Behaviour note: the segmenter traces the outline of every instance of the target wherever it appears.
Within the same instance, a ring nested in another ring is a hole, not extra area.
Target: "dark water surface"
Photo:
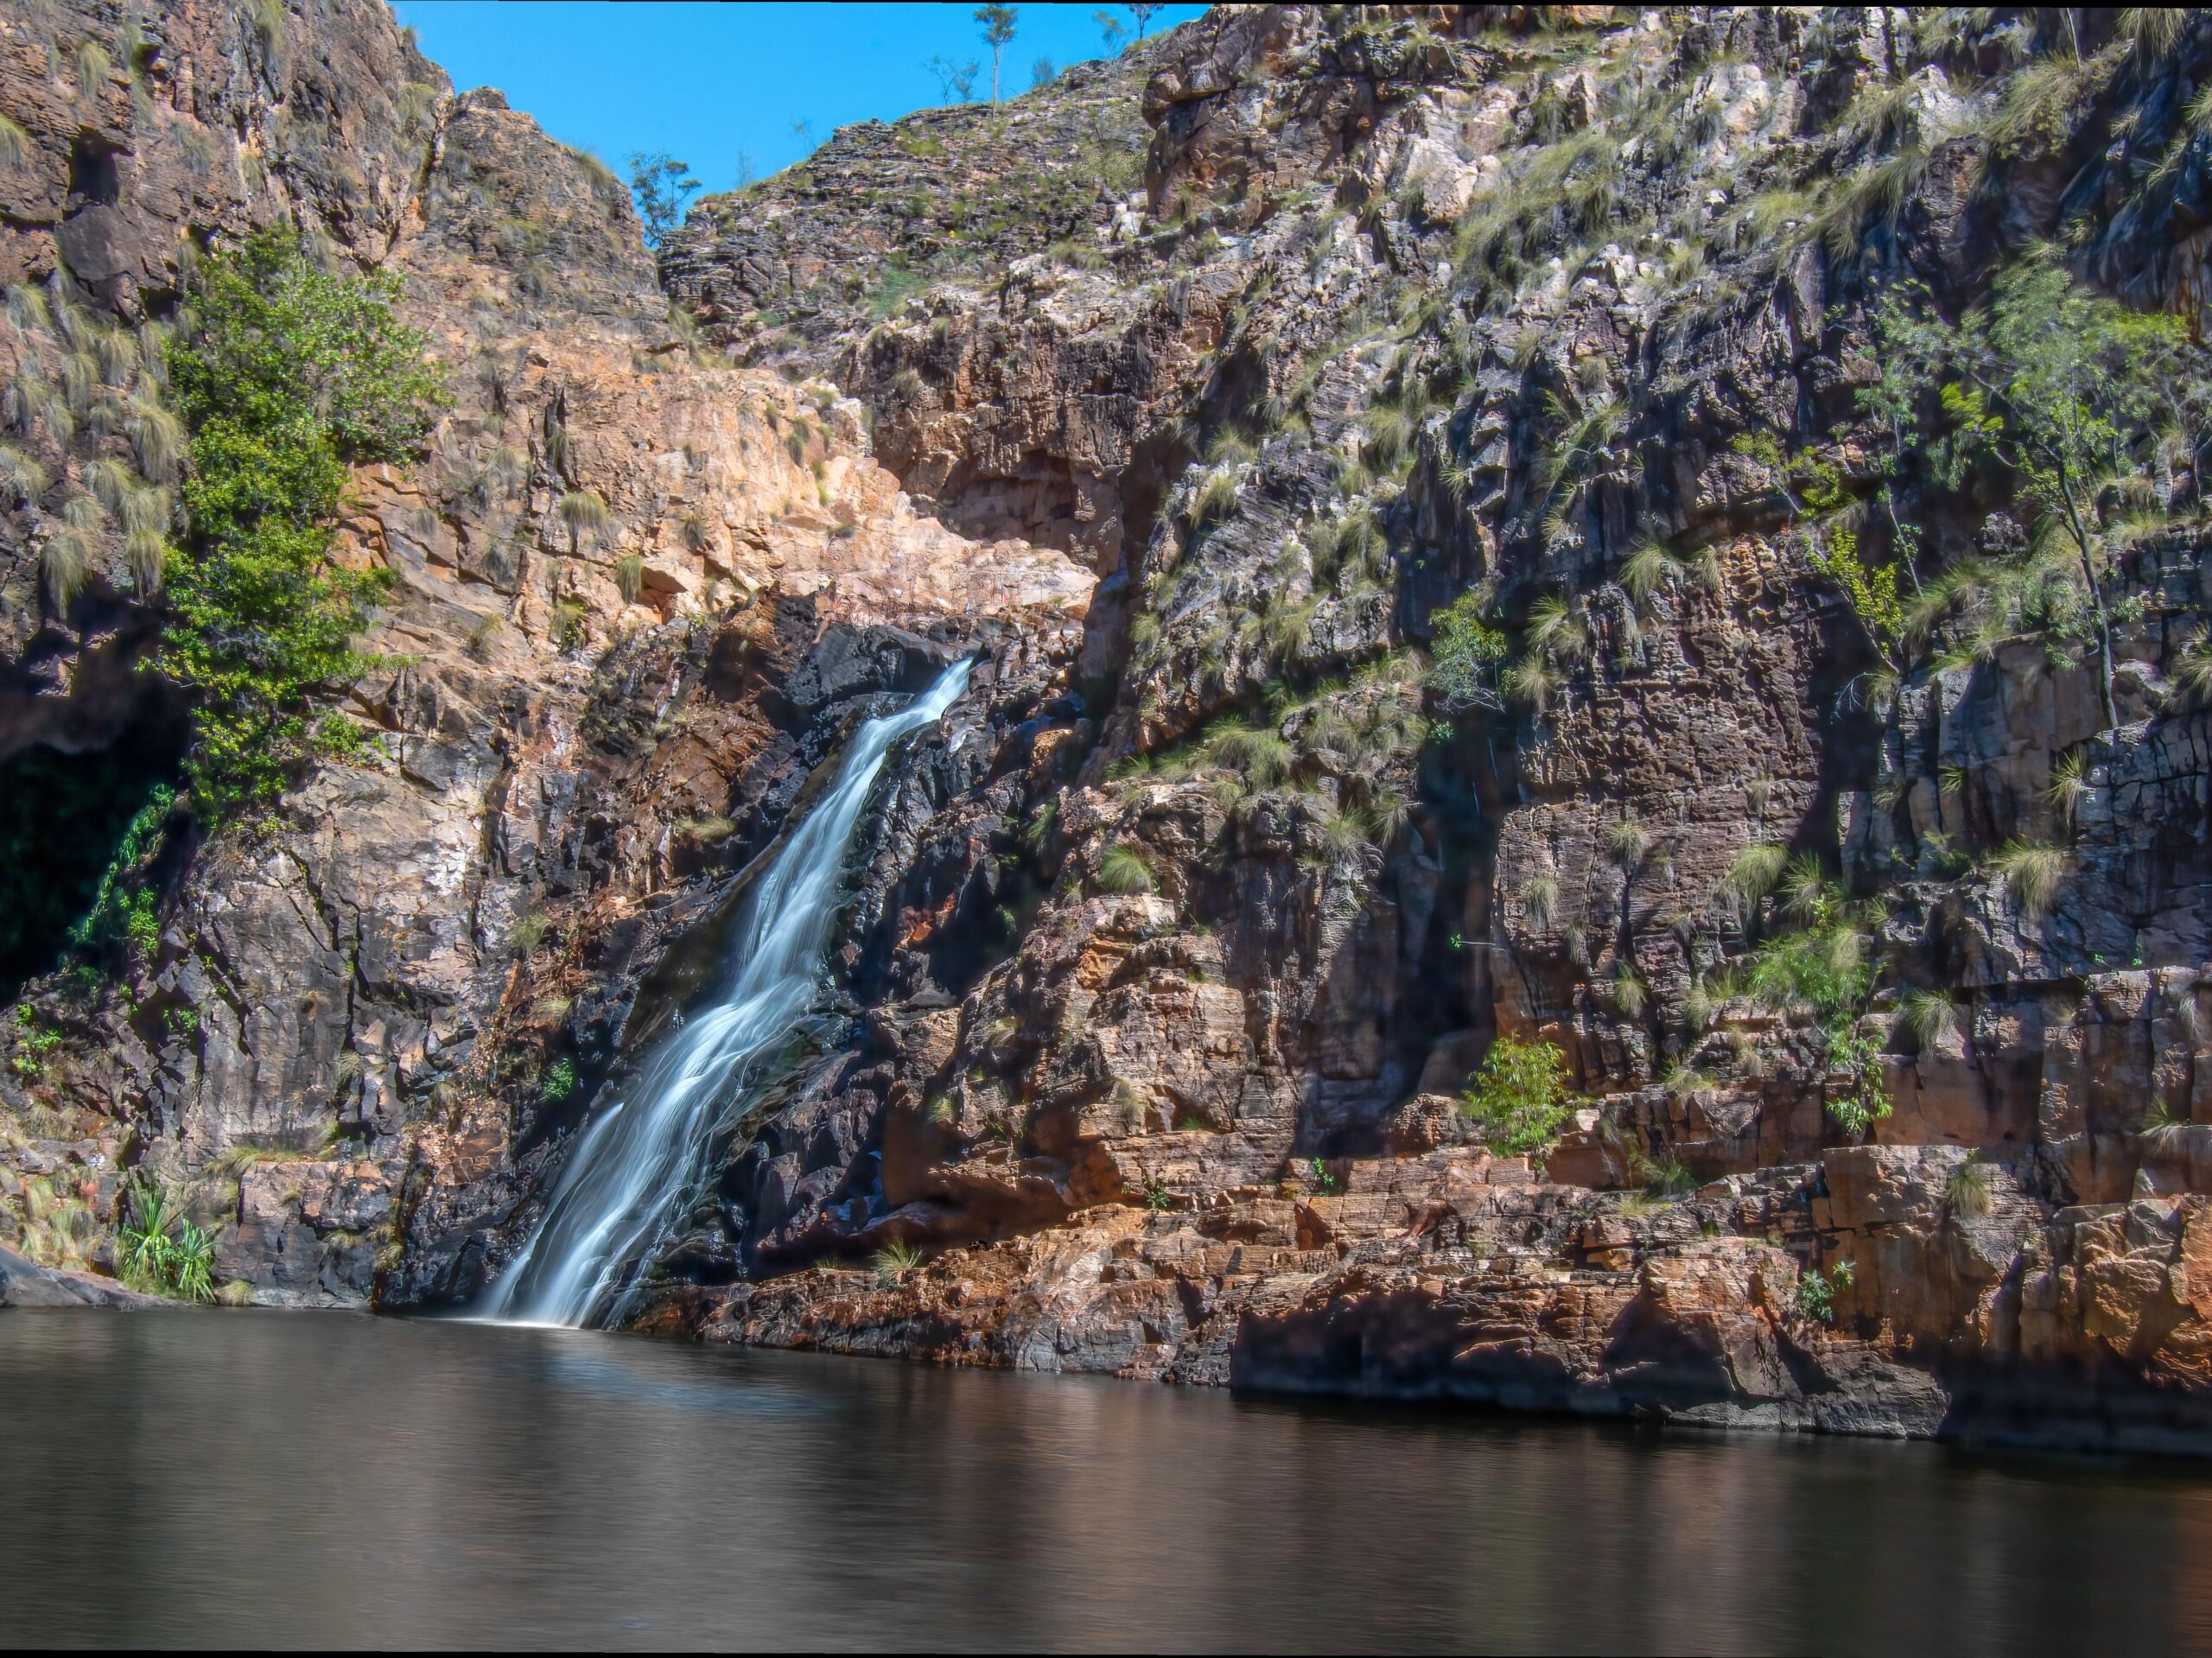
[[[903,1363],[693,1348],[607,1335],[315,1314],[0,1312],[0,1644],[507,1645],[747,1647],[1629,1649],[1870,1652],[2143,1651],[2212,1647],[2212,1469],[1973,1453],[1927,1445],[1697,1435],[1482,1415],[1286,1404],[1107,1381],[941,1371]]]

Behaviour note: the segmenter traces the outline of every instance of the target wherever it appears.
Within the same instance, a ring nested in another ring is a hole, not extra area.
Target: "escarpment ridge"
[[[17,461],[0,548],[0,755],[16,783],[123,820],[177,754],[184,712],[143,664],[162,624],[117,523],[78,524],[104,461],[153,467],[130,422],[161,391],[143,344],[190,291],[193,249],[283,221],[340,267],[392,276],[449,389],[420,456],[353,477],[339,556],[392,574],[364,647],[381,659],[334,703],[369,740],[302,780],[266,825],[163,830],[155,932],[94,972],[31,939],[0,1089],[0,1239],[52,1267],[109,1267],[132,1192],[167,1181],[238,1299],[409,1306],[469,1301],[515,1257],[606,1084],[698,987],[753,864],[854,726],[974,654],[967,693],[893,759],[855,861],[822,1001],[643,1296],[641,1325],[707,1339],[1783,1427],[2204,1448],[2212,1143],[2202,438],[2212,403],[2198,344],[2212,29],[2199,15],[1993,10],[1244,7],[1206,17],[1010,101],[848,128],[785,174],[696,206],[654,259],[616,182],[486,91],[457,95],[376,6],[181,7],[155,18],[54,2],[8,17],[0,103],[14,126],[0,271],[25,293],[0,327]],[[42,552],[63,530],[85,539],[86,569],[59,598]]]

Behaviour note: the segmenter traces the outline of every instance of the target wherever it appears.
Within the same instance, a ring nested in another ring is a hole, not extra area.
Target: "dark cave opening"
[[[156,787],[178,782],[186,734],[182,720],[156,715],[130,724],[115,743],[96,751],[70,754],[43,744],[31,745],[0,763],[0,1003],[14,1000],[27,981],[53,970],[65,959],[72,927],[91,907],[100,881],[134,816],[146,805]]]

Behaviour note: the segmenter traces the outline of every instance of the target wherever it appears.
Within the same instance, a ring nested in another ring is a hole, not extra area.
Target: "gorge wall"
[[[84,823],[126,818],[181,741],[119,524],[92,524],[101,558],[58,607],[39,560],[105,458],[162,473],[141,409],[194,245],[275,219],[299,224],[338,264],[395,273],[453,388],[426,454],[357,478],[342,548],[397,577],[368,646],[395,660],[345,694],[374,752],[308,779],[275,823],[206,841],[173,823],[159,945],[96,984],[31,938],[0,1099],[0,1239],[54,1267],[108,1267],[125,1167],[180,1184],[236,1298],[406,1306],[467,1300],[512,1253],[601,1084],[695,984],[747,871],[852,721],[967,650],[985,664],[940,732],[902,758],[860,855],[827,1007],[661,1270],[646,1327],[702,1337],[1279,1388],[1326,1388],[1858,1432],[1974,1432],[2201,1449],[2212,1303],[2212,1038],[2206,1035],[2206,580],[2191,442],[2090,503],[2113,613],[2108,694],[2031,493],[2005,467],[1902,461],[1878,408],[1891,295],[1956,319],[2044,243],[2082,289],[2195,319],[2212,137],[2200,111],[2212,25],[2082,11],[1381,7],[1227,9],[1012,101],[844,129],[799,168],[696,208],[655,264],[619,185],[484,91],[456,96],[378,8],[43,5],[7,14],[0,104],[22,133],[4,175],[6,323],[15,485],[0,542],[0,753],[16,800],[84,797]],[[1500,1044],[1557,1050],[1573,1109],[1523,1147],[1456,1098]],[[1815,922],[1866,989],[1839,1014],[1768,972]],[[1899,573],[1909,626],[1886,635],[1838,573],[1839,530]]]

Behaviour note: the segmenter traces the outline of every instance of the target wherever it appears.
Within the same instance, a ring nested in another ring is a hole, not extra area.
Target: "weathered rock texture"
[[[374,644],[410,661],[349,697],[383,758],[313,778],[272,833],[195,848],[127,994],[31,999],[68,1039],[20,1052],[0,1099],[40,1249],[97,1255],[123,1164],[188,1178],[232,1277],[264,1299],[465,1299],[512,1255],[602,1082],[696,983],[735,893],[850,718],[972,649],[986,664],[944,727],[895,765],[862,855],[811,1053],[737,1125],[723,1177],[659,1269],[648,1326],[728,1339],[1280,1388],[1332,1388],[1821,1430],[2207,1445],[2201,1209],[2212,1186],[2205,713],[2174,686],[2208,602],[2202,534],[2185,512],[2131,546],[2111,727],[2089,667],[1948,615],[1893,687],[1804,531],[1803,477],[1877,511],[1869,296],[1911,278],[1955,314],[2006,254],[2062,232],[2078,275],[2143,307],[2197,309],[2209,149],[2186,116],[2212,61],[2212,28],[2024,10],[1246,7],[1206,18],[1016,101],[845,130],[791,173],[699,206],[652,268],[614,183],[484,92],[454,98],[373,9],[178,10],[129,42],[109,12],[54,4],[13,20],[2,98],[27,137],[0,255],[85,311],[17,304],[0,350],[41,366],[16,424],[48,481],[17,489],[0,551],[10,658],[0,745],[97,751],[149,719],[126,671],[153,634],[115,553],[63,616],[35,590],[36,550],[87,462],[130,442],[128,365],[99,371],[99,328],[162,314],[179,239],[289,214],[353,263],[397,272],[453,375],[455,403],[419,464],[360,479],[346,549],[401,577]],[[1831,1108],[1859,1085],[1804,1010],[1737,994],[1758,927],[1729,874],[1753,842],[1783,846],[1887,909],[1869,1038],[1890,1112],[1855,1135]],[[1555,1043],[1582,1106],[1535,1159],[1495,1155],[1453,1097],[1499,1033]],[[1445,701],[1423,674],[1438,613],[1471,589],[1541,672],[1515,692]],[[1927,572],[2023,546],[2024,505],[1993,475],[1942,500],[1909,486]],[[2067,846],[2056,894],[2031,910],[1986,854],[2018,836]],[[64,436],[44,412],[86,350],[104,382]],[[608,505],[610,528],[572,537],[557,503],[580,490]]]
[[[357,478],[341,554],[399,578],[366,647],[402,664],[353,688],[345,710],[377,735],[375,758],[310,779],[274,829],[200,846],[167,902],[161,951],[101,994],[61,980],[25,1001],[0,1093],[17,1220],[55,1261],[105,1260],[122,1164],[182,1181],[215,1241],[217,1275],[271,1301],[362,1301],[395,1266],[416,1204],[459,1203],[537,1132],[542,1071],[563,1059],[590,1080],[683,891],[715,886],[766,842],[859,699],[915,684],[956,646],[988,651],[977,701],[1049,677],[1075,647],[1093,578],[1058,554],[1016,542],[971,543],[911,511],[896,481],[869,458],[861,411],[830,388],[719,365],[689,349],[655,283],[625,188],[486,91],[454,98],[380,7],[174,8],[156,22],[98,7],[41,6],[13,16],[1,104],[28,137],[10,177],[10,274],[37,296],[0,327],[0,353],[17,365],[17,453],[45,475],[17,487],[0,554],[10,650],[0,750],[99,751],[146,720],[147,675],[124,677],[155,640],[113,528],[97,532],[91,581],[60,610],[37,581],[39,550],[99,459],[145,463],[132,417],[158,394],[158,325],[193,246],[280,218],[321,236],[339,264],[392,272],[448,375],[452,402],[420,464]],[[25,388],[114,340],[122,347],[74,418],[42,409]],[[604,503],[607,525],[573,530],[557,509],[575,492]],[[79,188],[87,145],[97,148],[113,203]],[[625,963],[588,991],[583,960]],[[114,268],[87,263],[96,227]]]

